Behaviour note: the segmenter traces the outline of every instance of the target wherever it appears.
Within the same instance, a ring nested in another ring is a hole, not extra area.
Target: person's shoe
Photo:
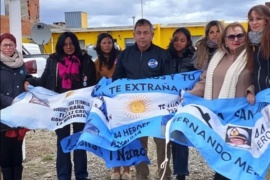
[[[121,179],[124,180],[131,180],[132,178],[131,177],[130,168],[131,167],[127,166],[125,168],[124,166],[123,174],[122,172]]]
[[[121,170],[120,167],[115,167],[117,168],[113,168],[113,172],[111,174],[111,180],[120,180],[121,179],[121,175],[120,170]]]
[[[132,179],[131,174],[130,172],[123,172],[121,176],[121,179],[124,180],[131,180]]]
[[[136,174],[136,180],[148,180],[148,176],[143,174]]]
[[[114,172],[112,173],[111,174],[111,180],[120,180],[121,178],[121,176],[119,172]]]
[[[177,175],[176,178],[176,180],[185,180],[186,178],[186,176],[184,175]]]

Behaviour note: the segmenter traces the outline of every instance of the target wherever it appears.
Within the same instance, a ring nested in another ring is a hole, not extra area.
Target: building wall
[[[71,28],[87,28],[88,26],[88,17],[87,13],[81,11],[78,11],[74,12],[65,12],[65,21],[66,27]]]
[[[40,13],[39,0],[20,0],[21,6],[21,13],[22,19],[28,19],[31,23],[35,23],[40,21],[40,17],[39,15]],[[5,15],[8,16],[9,16],[9,1],[11,0],[5,0]]]
[[[30,35],[31,33],[31,29],[34,23],[38,22],[40,21],[39,12],[39,0],[21,0],[21,12],[22,18],[21,22],[22,26],[22,36],[23,42],[29,42]],[[1,15],[0,24],[0,31],[1,33],[10,32],[9,13],[9,0],[5,0],[5,15]]]
[[[40,22],[40,11],[39,0],[27,0],[28,10],[28,19],[29,19],[31,23],[35,23]]]
[[[84,12],[82,12],[81,15],[81,21],[82,23],[81,24],[82,28],[87,28],[88,26],[88,14]]]
[[[76,30],[76,32],[73,31],[76,35],[80,41],[82,48],[87,45],[90,44],[96,45],[97,37],[100,33],[105,32],[110,33],[112,36],[117,42],[121,49],[125,49],[126,47],[126,42],[130,40],[133,40],[133,27],[132,27],[120,30],[104,29],[106,30],[97,30],[91,29],[93,30],[86,31],[82,29],[81,31]],[[159,24],[154,24],[154,32],[155,34],[153,39],[153,43],[163,48],[167,48],[170,41],[172,35],[175,30],[181,26],[162,26]],[[186,25],[181,27],[186,27],[190,32],[192,36],[193,43],[195,44],[197,40],[203,36],[204,34],[204,30],[205,26],[204,24],[198,25]],[[44,46],[46,53],[51,53],[55,52],[55,46],[58,38],[61,32],[52,30],[52,37],[50,41]],[[247,28],[247,22],[241,22],[242,25],[246,28]],[[70,32],[73,29],[69,29]]]
[[[21,20],[22,26],[22,35],[24,42],[28,40],[27,39],[30,37],[30,33],[31,31],[32,25],[29,20],[25,19],[23,19]],[[1,15],[0,24],[0,31],[1,33],[5,33],[10,32],[9,16],[7,16]]]

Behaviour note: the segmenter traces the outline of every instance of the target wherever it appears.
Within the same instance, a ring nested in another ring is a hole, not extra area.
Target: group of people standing
[[[176,29],[173,34],[167,49],[163,49],[153,44],[154,31],[151,22],[146,19],[139,19],[134,26],[134,35],[136,44],[121,51],[115,47],[113,37],[107,33],[99,33],[95,49],[99,57],[94,63],[88,54],[80,48],[78,39],[73,32],[65,32],[60,35],[56,45],[56,52],[50,55],[47,60],[45,70],[40,78],[35,78],[28,75],[21,55],[16,49],[16,38],[11,34],[7,33],[0,35],[1,53],[0,67],[1,73],[1,95],[0,100],[2,109],[11,105],[15,97],[27,89],[27,85],[41,86],[59,93],[95,85],[103,77],[110,78],[114,81],[121,78],[138,79],[191,71],[198,69],[203,71],[200,79],[189,92],[207,99],[246,97],[252,105],[255,101],[255,94],[269,87],[270,55],[270,10],[265,5],[258,5],[251,8],[248,13],[248,31],[239,22],[231,23],[226,26],[220,21],[211,21],[206,25],[204,37],[197,42],[194,47],[189,30],[183,27]],[[4,180],[22,180],[22,140],[27,130],[23,128],[12,129],[1,124],[1,131],[0,164]],[[60,143],[62,139],[70,135],[72,126],[72,132],[83,131],[84,123],[74,123],[57,130],[57,147],[56,168],[58,180],[71,180],[72,168],[71,155],[62,151]],[[188,164],[189,151],[187,146],[171,142],[171,150],[167,150],[169,158],[172,151],[172,157],[174,174],[178,180],[184,180],[189,175]],[[73,161],[76,180],[84,180],[88,179],[86,151],[75,149]],[[157,153],[158,177],[162,176],[164,169],[159,168],[165,157],[165,139],[154,138]],[[114,167],[111,174],[111,179],[131,179],[130,167]],[[136,166],[136,180],[142,180],[149,179],[149,166],[143,162]],[[170,167],[166,167],[163,179],[168,180],[172,178],[172,173]],[[147,153],[148,137],[141,137],[140,140]],[[216,172],[214,180],[230,179]]]

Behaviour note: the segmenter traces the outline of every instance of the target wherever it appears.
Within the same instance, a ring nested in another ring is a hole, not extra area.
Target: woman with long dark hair
[[[190,71],[195,70],[195,69],[192,62],[192,58],[195,52],[195,48],[194,47],[191,39],[191,35],[188,29],[182,27],[177,29],[176,29],[173,34],[167,50],[171,56],[172,62],[172,73],[181,73]],[[185,180],[186,175],[189,175],[188,166],[188,162],[189,150],[187,146],[181,145],[177,143],[171,142],[172,151],[172,155],[174,174],[176,175],[176,179],[181,180]]]
[[[113,74],[115,67],[115,62],[119,53],[120,53],[120,50],[115,47],[113,38],[110,34],[106,33],[102,33],[98,35],[98,37],[95,49],[97,53],[98,57],[99,58],[95,61],[96,73],[96,77],[98,81],[103,77],[111,78]]]
[[[254,103],[255,101],[255,95],[259,92],[270,87],[270,11],[268,7],[264,5],[256,5],[251,8],[248,13],[248,36],[249,36],[247,44],[247,49],[248,67],[253,70],[253,88],[255,92],[250,91],[248,95],[248,100]]]
[[[29,84],[36,86],[41,86],[54,91],[58,93],[62,93],[66,92],[70,90],[74,90],[86,87],[96,85],[96,73],[94,63],[89,55],[81,50],[78,39],[74,33],[70,32],[63,32],[59,37],[56,46],[56,52],[50,55],[47,60],[45,70],[40,78],[36,78],[28,79],[29,83],[25,83],[25,87]],[[64,127],[56,130],[57,140],[57,155],[56,160],[57,180],[71,180],[72,168],[71,157],[71,153],[63,153],[60,143],[62,139],[70,135],[71,131],[71,125],[73,128],[73,133],[79,132],[83,130],[85,123],[73,123]],[[75,172],[75,176],[76,180],[86,180],[88,176],[87,167],[87,156],[86,151],[82,150],[75,150],[73,159]]]

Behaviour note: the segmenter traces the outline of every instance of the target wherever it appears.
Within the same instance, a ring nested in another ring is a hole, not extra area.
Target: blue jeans
[[[174,175],[189,175],[188,166],[188,162],[189,150],[187,146],[184,146],[174,142],[171,142],[172,151],[173,167],[174,171]]]
[[[61,145],[60,143],[62,139],[70,135],[70,125],[67,125],[62,128],[56,130],[57,140],[57,154],[56,161],[57,179],[60,180],[71,180],[72,168],[71,158],[71,154],[69,153],[64,153],[62,150]],[[83,179],[88,177],[87,166],[87,156],[86,151],[82,150],[76,150],[74,151],[73,160],[74,164],[75,176],[76,180],[78,180]],[[74,133],[82,131],[85,125],[84,123],[74,123],[72,124]]]

